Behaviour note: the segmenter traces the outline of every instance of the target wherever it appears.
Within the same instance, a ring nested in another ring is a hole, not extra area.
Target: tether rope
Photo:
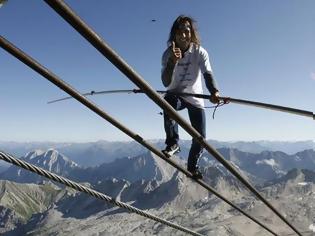
[[[113,90],[97,92],[93,91],[86,93],[82,93],[83,96],[91,96],[103,94],[116,93],[130,93],[132,92],[137,94],[138,93],[145,93],[136,89],[132,89],[134,90]],[[214,109],[212,116],[213,120],[215,117],[215,115],[217,108],[229,103],[228,100],[220,100],[216,105],[210,106],[205,106],[204,108],[210,109]],[[66,97],[50,101],[47,102],[47,104],[50,104],[74,98],[71,95],[70,97]],[[163,91],[157,90],[156,92],[164,94],[170,93],[171,94],[179,95],[181,94],[169,92],[167,91]],[[161,112],[157,114],[163,115],[163,113]]]
[[[243,177],[241,173],[222,156],[218,151],[208,144],[204,137],[201,135],[187,122],[175,111],[173,107],[164,100],[160,98],[159,94],[132,68],[94,31],[63,1],[61,0],[43,0],[53,9],[66,21],[74,28],[104,56],[134,83],[142,90],[143,90],[148,97],[168,113],[168,115],[172,118],[186,131],[199,143],[231,173],[238,179],[259,199],[296,233],[301,236],[303,236],[275,207],[260,194],[252,184]]]
[[[54,84],[67,93],[94,112],[120,130],[136,141],[150,151],[192,179],[192,174],[182,167],[177,164],[172,160],[164,155],[161,151],[157,149],[152,145],[144,140],[143,138],[126,127],[115,119],[109,115],[102,109],[97,106],[81,94],[50,71],[32,58],[19,49],[2,37],[0,35],[0,46],[4,48],[8,52],[24,63],[31,68],[40,74],[45,78]],[[278,235],[262,223],[238,207],[219,193],[205,182],[197,178],[196,182],[201,186],[212,193],[238,211],[274,235]]]
[[[191,234],[192,235],[201,236],[203,235],[191,230],[158,217],[125,203],[117,200],[111,197],[87,187],[53,173],[19,159],[16,158],[4,152],[0,151],[0,159],[13,164],[27,170],[35,173],[62,184],[72,188],[78,191],[86,193],[94,197],[111,203],[119,207],[127,209],[129,211],[158,222],[166,225],[175,229]]]
[[[315,115],[312,111],[303,110],[295,108],[282,106],[278,105],[259,102],[228,97],[218,97],[218,100],[219,98],[221,104],[233,103],[243,105],[252,106],[260,108],[268,109],[276,111],[288,113],[312,118],[314,121],[315,119]],[[140,89],[135,89],[129,90],[131,89],[127,90],[117,90],[95,91],[90,91],[92,92],[82,94],[82,95],[87,96],[115,93],[129,93],[127,94],[134,93],[146,93]],[[212,97],[210,95],[202,94],[189,93],[179,92],[160,90],[156,90],[157,93],[166,94],[168,93],[180,96],[190,96],[204,99],[208,100]],[[48,102],[48,104],[57,102],[73,98],[71,96],[69,97],[64,97],[59,99],[53,100]],[[215,108],[215,106],[210,106],[212,107],[204,107],[207,108]]]

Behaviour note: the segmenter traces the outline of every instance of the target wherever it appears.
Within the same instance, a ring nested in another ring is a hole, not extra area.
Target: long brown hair
[[[172,43],[172,41],[175,41],[175,36],[176,32],[179,28],[180,25],[187,21],[188,21],[191,27],[191,42],[195,43],[196,45],[200,45],[200,38],[197,29],[196,25],[196,21],[191,17],[183,15],[180,15],[174,22],[171,29],[167,43],[169,47]]]

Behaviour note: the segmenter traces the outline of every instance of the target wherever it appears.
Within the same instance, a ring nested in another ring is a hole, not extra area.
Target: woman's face
[[[176,32],[175,36],[175,40],[176,46],[180,48],[182,50],[187,50],[191,42],[191,27],[189,22],[187,21],[186,21],[179,25],[179,27]]]

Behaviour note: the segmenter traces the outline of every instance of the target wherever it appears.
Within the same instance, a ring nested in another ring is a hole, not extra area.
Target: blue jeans
[[[175,95],[170,94],[166,94],[165,99],[174,109],[178,111],[187,108],[191,124],[205,139],[206,135],[206,131],[205,114],[204,109],[199,108],[192,105],[180,97]],[[164,110],[164,126],[166,134],[166,142],[165,140],[166,145],[170,145],[177,144],[179,140],[178,128],[178,124],[172,119],[168,115]],[[189,154],[187,166],[189,171],[195,171],[197,164],[197,162],[203,151],[202,146],[194,139],[192,139],[192,143]]]

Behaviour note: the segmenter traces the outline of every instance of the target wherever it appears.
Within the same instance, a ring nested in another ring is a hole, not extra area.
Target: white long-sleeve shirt
[[[201,46],[191,43],[189,49],[184,53],[182,58],[178,60],[174,68],[172,76],[171,82],[167,88],[168,91],[188,93],[194,93],[203,94],[202,80],[204,72],[212,72],[211,66],[208,54],[206,50]],[[204,108],[204,99],[194,97],[190,96],[184,96],[183,99],[193,105],[200,108]],[[170,56],[172,52],[170,47],[163,53],[162,60],[162,74],[165,69]]]

